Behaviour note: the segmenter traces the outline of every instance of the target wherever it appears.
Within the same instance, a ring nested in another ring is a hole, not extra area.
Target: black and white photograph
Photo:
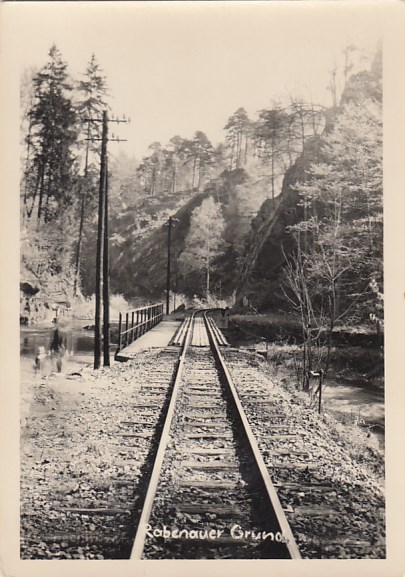
[[[13,492],[4,513],[15,507],[10,549],[0,540],[1,575],[108,574],[189,574],[190,567],[164,561],[198,561],[194,572],[230,573],[228,561],[254,562],[231,572],[257,570],[257,574],[306,575],[309,560],[313,575],[338,567],[336,574],[400,576],[405,570],[395,546],[402,535],[390,529],[389,488],[404,484],[390,474],[390,465],[402,440],[387,398],[400,409],[402,382],[387,359],[398,344],[389,325],[397,313],[387,306],[387,296],[395,294],[403,315],[405,285],[400,283],[404,262],[395,227],[395,193],[386,142],[386,132],[404,121],[403,107],[386,123],[388,78],[392,78],[395,20],[381,3],[305,2],[35,2],[3,5],[2,79],[15,79],[17,98],[12,107],[13,161],[13,184],[0,194],[12,198],[13,234],[2,238],[2,270],[10,269],[12,298],[1,310],[15,356],[2,357],[9,373],[10,426],[1,437],[14,457],[7,489]],[[9,257],[3,238],[16,239]],[[390,550],[398,564],[390,573]]]

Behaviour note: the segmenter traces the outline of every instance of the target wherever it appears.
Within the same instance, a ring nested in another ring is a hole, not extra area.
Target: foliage
[[[191,216],[189,231],[186,238],[186,246],[179,259],[180,271],[189,278],[193,275],[195,279],[193,283],[196,287],[197,294],[201,294],[202,288],[196,284],[196,280],[201,282],[202,275],[204,274],[206,282],[206,287],[205,296],[208,301],[210,293],[210,274],[214,267],[215,260],[221,253],[224,247],[223,235],[225,224],[220,207],[210,196],[203,201],[201,205],[194,210]]]
[[[74,291],[77,295],[80,283],[81,253],[82,249],[83,231],[87,215],[96,212],[98,193],[99,159],[99,141],[101,137],[101,121],[103,111],[107,109],[105,98],[107,94],[106,80],[93,54],[85,72],[84,78],[77,83],[77,97],[76,108],[79,120],[79,133],[81,140],[81,146],[84,153],[84,163],[83,174],[79,181],[79,194],[81,198],[78,207],[78,235],[75,262],[75,271],[76,275]]]
[[[221,156],[214,148],[205,133],[197,131],[194,136],[193,140],[184,139],[179,136],[174,136],[168,145],[164,147],[158,142],[152,143],[149,147],[154,153],[143,158],[137,169],[141,189],[149,196],[169,195],[188,188],[192,190],[199,191],[210,176],[215,176],[222,167]]]
[[[316,136],[323,124],[323,112],[322,108],[312,103],[307,103],[301,99],[291,99],[290,105],[282,107],[279,103],[274,103],[272,108],[260,110],[258,119],[253,126],[253,137],[255,141],[255,148],[262,163],[270,171],[271,187],[271,199],[275,198],[276,184],[301,153],[305,150],[305,145],[308,138]]]
[[[73,148],[77,141],[76,113],[70,95],[72,87],[67,71],[67,66],[56,46],[52,46],[49,53],[50,61],[33,77],[34,101],[28,114],[30,122],[30,131],[27,137],[27,144],[31,149],[31,158],[26,168],[25,177],[27,182],[26,193],[24,200],[26,215],[31,218],[35,209],[37,220],[51,221],[57,214],[59,206],[67,207],[72,204],[74,197],[73,192],[75,176],[75,157]]]
[[[106,104],[104,97],[106,93],[105,80],[93,55],[86,71],[84,79],[76,83],[70,78],[66,63],[57,47],[53,45],[49,52],[49,60],[39,71],[26,74],[21,84],[23,108],[21,129],[25,139],[24,170],[21,181],[22,197],[22,259],[23,269],[34,278],[45,304],[61,298],[70,302],[81,293],[79,279],[81,246],[84,226],[88,217],[92,218],[98,182],[98,144],[92,144],[90,139],[96,139],[99,135],[99,123],[95,121]]]
[[[307,180],[296,186],[303,209],[303,219],[289,229],[295,239],[297,250],[287,261],[285,269],[285,294],[292,307],[300,316],[304,338],[304,369],[311,368],[310,347],[316,343],[322,333],[327,335],[328,351],[325,361],[325,370],[329,367],[332,336],[336,328],[343,323],[354,325],[368,320],[371,314],[381,311],[382,279],[383,234],[382,221],[383,212],[382,199],[382,117],[381,102],[377,99],[358,95],[357,101],[351,100],[345,104],[336,118],[333,127],[322,139],[322,151],[325,161],[311,165]]]
[[[137,175],[136,171],[138,164],[136,159],[132,156],[130,156],[121,150],[120,153],[111,158],[109,164],[109,201],[111,212],[118,215],[141,199],[142,197],[137,188]]]

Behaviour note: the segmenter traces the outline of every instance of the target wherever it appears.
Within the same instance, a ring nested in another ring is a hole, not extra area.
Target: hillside
[[[216,261],[212,277],[213,286],[220,283],[223,296],[229,296],[236,288],[236,280],[232,273],[238,265],[244,250],[244,243],[250,229],[250,219],[245,217],[246,214],[257,213],[267,193],[262,184],[253,185],[249,176],[243,169],[227,170],[219,177],[210,182],[203,191],[169,202],[167,196],[156,200],[154,204],[156,226],[136,235],[128,236],[128,228],[126,239],[121,244],[113,246],[114,259],[111,272],[113,290],[121,292],[129,299],[140,295],[147,299],[163,298],[166,282],[167,250],[167,220],[170,215],[177,219],[172,232],[171,250],[172,254],[173,289],[193,297],[192,289],[183,284],[183,278],[177,266],[178,259],[185,247],[185,240],[189,229],[191,214],[196,207],[200,206],[204,199],[212,195],[220,205],[226,224],[224,236],[226,250]],[[137,206],[132,211],[135,219],[139,210]],[[125,221],[121,218],[120,225],[125,227]],[[149,204],[149,212],[153,205]]]
[[[161,299],[165,296],[167,261],[167,222],[170,215],[177,220],[172,232],[171,248],[172,256],[172,290],[191,297],[195,294],[205,296],[202,287],[187,283],[178,266],[178,259],[184,250],[192,211],[211,195],[219,204],[225,223],[224,241],[225,248],[212,264],[211,284],[218,297],[227,297],[235,293],[240,303],[245,295],[257,310],[286,309],[287,304],[280,286],[285,259],[295,247],[295,241],[288,229],[304,219],[304,207],[296,185],[306,181],[311,166],[324,160],[324,136],[318,135],[307,139],[301,153],[292,165],[286,170],[279,195],[270,199],[270,180],[258,176],[257,164],[225,171],[206,185],[201,193],[197,190],[175,194],[144,198],[118,215],[113,224],[111,277],[112,291],[124,294],[126,298]],[[379,99],[378,78],[380,71],[375,63],[370,72],[363,72],[350,78],[342,97],[340,107],[326,111],[326,125],[322,135],[330,134],[349,102],[359,102],[364,98]]]
[[[382,71],[381,54],[377,54],[370,70],[354,75],[349,79],[341,99],[340,107],[328,111],[326,125],[322,136],[309,140],[305,145],[302,153],[292,167],[286,171],[280,196],[273,200],[265,201],[252,225],[252,229],[247,241],[245,258],[240,282],[237,289],[238,300],[241,301],[244,295],[260,310],[285,309],[287,304],[280,286],[287,255],[296,248],[296,241],[289,228],[301,222],[305,216],[302,196],[298,193],[297,184],[306,182],[313,166],[328,162],[325,150],[325,140],[333,131],[345,117],[347,108],[362,106],[366,104],[381,106],[382,100]],[[348,221],[356,219],[361,210],[356,204],[347,213]],[[366,171],[357,185],[356,194],[368,187]],[[356,132],[355,115],[348,120],[353,124],[348,126],[347,133],[349,138]],[[314,213],[320,217],[325,209],[322,202],[318,201]],[[375,194],[380,198],[374,200],[375,207],[381,207],[381,190],[376,188]],[[380,159],[375,158],[373,172],[381,171]],[[356,153],[361,149],[359,140],[354,143]],[[376,158],[380,149],[376,142]],[[367,119],[370,124],[370,133],[373,117]],[[370,210],[371,202],[368,197],[367,203]],[[344,147],[350,145],[343,142]]]

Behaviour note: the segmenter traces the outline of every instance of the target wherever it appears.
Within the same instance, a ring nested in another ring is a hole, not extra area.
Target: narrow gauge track
[[[300,558],[300,554],[238,397],[220,350],[220,344],[225,344],[220,333],[205,313],[203,319],[194,315],[181,332],[182,349],[169,407],[131,554],[131,559],[237,559]]]

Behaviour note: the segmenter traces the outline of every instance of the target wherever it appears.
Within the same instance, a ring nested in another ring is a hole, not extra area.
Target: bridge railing
[[[163,317],[163,303],[159,303],[130,310],[125,312],[119,313],[118,342],[118,347],[115,356],[123,349],[160,322]]]

